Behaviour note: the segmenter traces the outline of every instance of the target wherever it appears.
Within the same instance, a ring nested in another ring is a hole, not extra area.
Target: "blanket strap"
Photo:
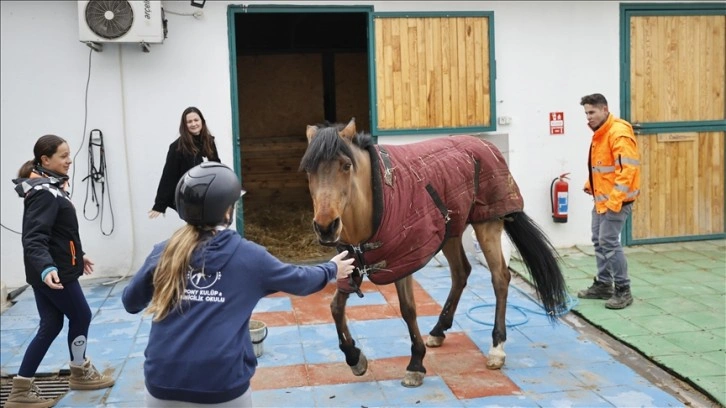
[[[384,147],[379,145],[379,149],[380,155],[384,165],[385,170],[384,175],[384,180],[386,184],[392,187],[393,183],[392,175],[393,177],[392,169],[392,165],[389,154]]]
[[[427,184],[426,189],[444,218],[445,219],[447,232],[448,232],[448,223],[450,220],[449,212],[443,201],[438,194],[435,189],[431,184]]]

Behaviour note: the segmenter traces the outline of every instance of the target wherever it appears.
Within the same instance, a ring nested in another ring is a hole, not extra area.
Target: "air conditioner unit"
[[[79,41],[86,43],[140,43],[145,44],[162,43],[166,36],[166,21],[164,17],[161,1],[88,0],[90,1],[78,1],[79,31]]]

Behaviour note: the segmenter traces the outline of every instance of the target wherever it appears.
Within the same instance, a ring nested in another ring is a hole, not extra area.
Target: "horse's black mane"
[[[351,159],[353,166],[356,166],[354,155],[349,144],[344,141],[338,134],[347,125],[326,123],[317,125],[318,129],[316,135],[310,143],[300,163],[299,170],[311,173],[316,171],[321,163],[331,161],[336,159],[341,155],[345,156]],[[374,144],[370,134],[359,132],[352,139],[354,145],[366,150]]]

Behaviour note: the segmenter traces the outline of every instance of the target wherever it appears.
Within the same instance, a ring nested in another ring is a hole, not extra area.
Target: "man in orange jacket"
[[[609,112],[606,98],[601,93],[583,96],[580,103],[584,108],[589,127],[594,131],[591,144],[588,164],[589,168],[589,179],[585,184],[584,191],[594,197],[591,228],[598,272],[591,287],[578,292],[578,297],[589,299],[607,299],[605,306],[611,309],[622,309],[633,303],[631,292],[626,259],[619,238],[625,222],[632,210],[632,204],[639,194],[640,172],[640,158],[636,141],[632,127],[627,121],[617,118]]]

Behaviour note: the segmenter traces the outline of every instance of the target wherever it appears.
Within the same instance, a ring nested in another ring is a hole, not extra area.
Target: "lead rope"
[[[84,218],[90,221],[97,219],[100,214],[100,228],[103,235],[108,236],[113,232],[115,227],[114,216],[111,202],[110,189],[106,195],[107,171],[103,135],[100,129],[92,129],[89,136],[88,153],[88,175],[80,181],[88,181],[83,209]],[[107,200],[111,218],[111,228],[109,232],[104,231],[104,207]],[[91,195],[91,200],[96,206],[96,214],[90,219],[86,214],[86,207],[88,203],[89,191]],[[97,184],[100,184],[101,193],[99,198],[97,191]],[[96,167],[96,155],[98,155],[99,161],[98,167]]]

